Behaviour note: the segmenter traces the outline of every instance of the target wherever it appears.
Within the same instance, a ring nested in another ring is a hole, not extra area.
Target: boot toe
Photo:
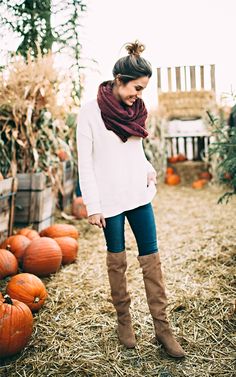
[[[177,358],[183,358],[187,355],[181,346],[173,336],[171,333],[167,332],[160,335],[156,336],[157,341],[163,346],[167,354],[172,357]]]
[[[127,348],[135,348],[136,344],[135,333],[134,335],[133,329],[128,327],[127,325],[125,326],[119,324],[117,328],[118,337],[120,341],[120,343],[124,345]]]

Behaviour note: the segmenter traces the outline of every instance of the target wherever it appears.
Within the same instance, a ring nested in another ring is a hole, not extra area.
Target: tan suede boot
[[[119,252],[111,252],[107,251],[107,260],[106,258],[109,281],[111,290],[112,301],[117,313],[118,328],[117,329],[118,335],[120,342],[128,348],[134,348],[136,344],[136,341],[132,326],[131,320],[131,316],[129,312],[129,308],[131,300],[129,294],[127,290],[127,285],[125,273],[127,266],[126,253],[125,251]]]
[[[167,301],[161,268],[161,264],[160,259],[159,252],[137,257],[139,261],[140,265],[142,269],[144,282],[149,309],[153,319],[157,341],[164,346],[165,349],[168,354],[169,355],[176,358],[181,358],[185,356],[185,352],[180,345],[176,340],[173,335],[168,322],[166,314]]]

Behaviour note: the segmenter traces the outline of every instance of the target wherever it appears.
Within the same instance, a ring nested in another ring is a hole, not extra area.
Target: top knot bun
[[[136,39],[134,43],[127,43],[125,46],[126,50],[127,50],[129,55],[134,55],[138,57],[145,49],[145,45],[144,45],[137,40]]]

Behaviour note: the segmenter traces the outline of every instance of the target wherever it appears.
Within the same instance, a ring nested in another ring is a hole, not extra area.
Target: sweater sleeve
[[[156,172],[156,171],[150,162],[146,159],[146,161],[147,173],[152,172]]]
[[[76,134],[77,142],[78,159],[79,181],[82,194],[82,197],[87,209],[88,215],[89,216],[93,214],[101,213],[101,208],[99,194],[94,171],[93,162],[93,140],[91,127],[88,118],[88,114],[84,108],[81,108],[77,118],[77,130]]]

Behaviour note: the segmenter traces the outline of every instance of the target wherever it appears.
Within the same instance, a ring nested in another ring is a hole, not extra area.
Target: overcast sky
[[[120,0],[86,0],[88,9],[82,20],[83,27],[81,36],[83,48],[83,57],[88,58],[93,58],[97,60],[100,73],[87,70],[86,75],[86,88],[83,100],[85,102],[95,97],[99,83],[112,78],[112,69],[115,62],[119,57],[126,55],[126,49],[120,50],[123,44],[138,39],[147,46],[143,56],[151,62],[154,73],[146,90],[142,95],[148,108],[155,107],[157,103],[156,76],[156,66],[162,66],[216,64],[216,87],[218,98],[222,92],[229,92],[231,88],[236,89],[236,55],[235,51],[236,39],[236,0]],[[95,68],[94,64],[90,65]]]

